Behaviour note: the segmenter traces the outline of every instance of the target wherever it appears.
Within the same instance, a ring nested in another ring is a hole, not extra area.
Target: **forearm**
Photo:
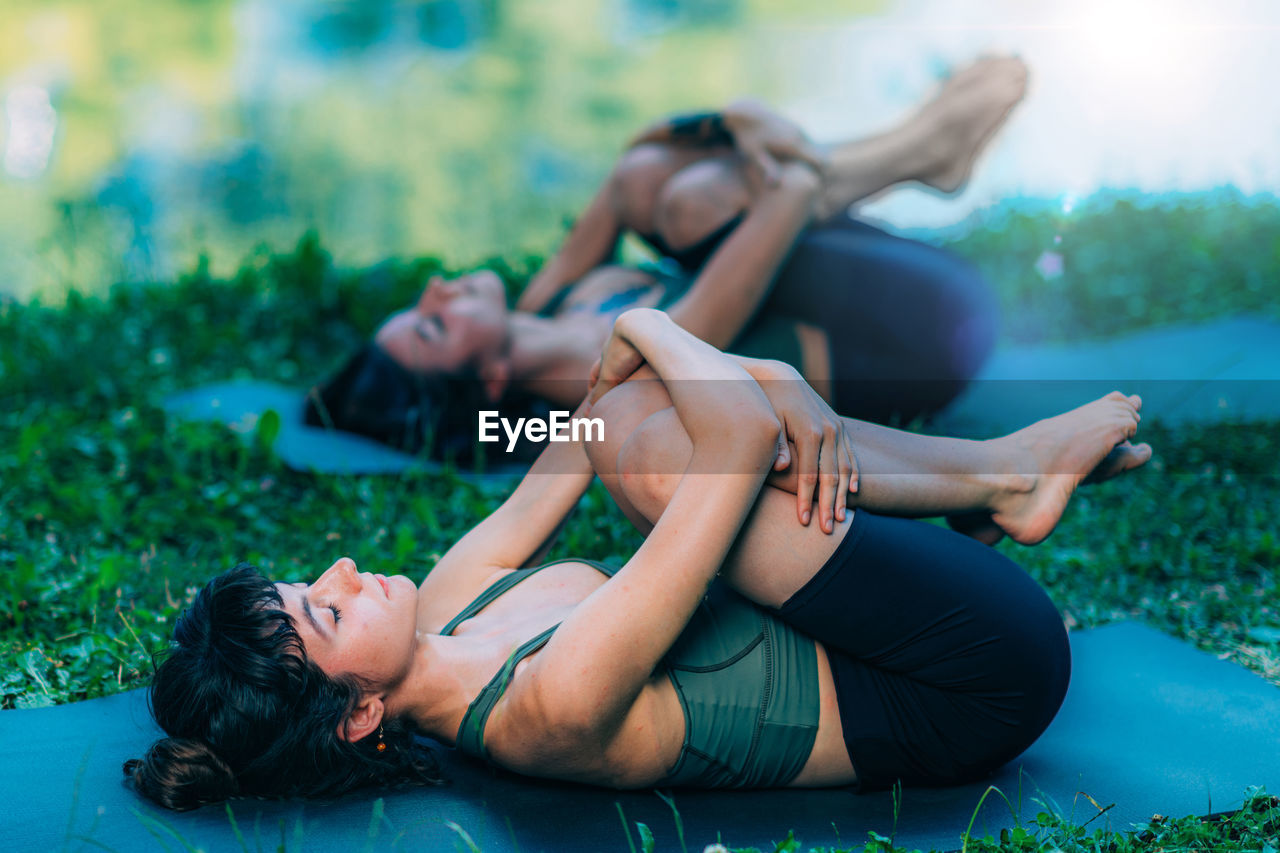
[[[805,164],[794,162],[783,165],[779,183],[762,191],[743,221],[713,255],[701,272],[688,293],[671,307],[668,312],[677,323],[698,337],[721,349],[729,347],[764,301],[777,274],[800,233],[811,221],[820,187],[816,173]]]
[[[500,507],[477,525],[449,550],[445,558],[453,563],[500,566],[514,568],[524,565],[551,542],[595,477],[582,441],[550,441],[515,490]]]
[[[991,509],[994,498],[1011,487],[1009,471],[1014,460],[994,442],[921,435],[846,418],[845,428],[853,438],[858,468],[858,491],[846,495],[846,505],[883,514],[913,517],[928,517]],[[794,465],[770,476],[769,485],[794,494],[797,489],[798,472]]]
[[[611,188],[606,182],[574,225],[564,242],[554,255],[535,275],[516,301],[517,310],[533,312],[539,311],[561,290],[577,281],[609,258],[615,250],[621,229],[611,201]]]
[[[721,450],[730,455],[736,446],[749,456],[754,452],[750,441],[758,433],[772,432],[768,442],[771,448],[776,438],[778,423],[767,399],[749,372],[735,360],[676,326],[670,317],[651,308],[628,311],[615,323],[615,333],[632,345],[663,382],[668,395],[696,450],[702,444],[728,443]]]

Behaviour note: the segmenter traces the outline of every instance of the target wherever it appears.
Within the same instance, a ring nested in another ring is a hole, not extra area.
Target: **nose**
[[[313,586],[321,592],[353,594],[359,593],[363,587],[354,561],[348,557],[342,557],[326,570]]]

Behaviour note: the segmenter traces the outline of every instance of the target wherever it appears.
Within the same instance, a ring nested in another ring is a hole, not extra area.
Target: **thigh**
[[[657,199],[654,220],[655,247],[677,259],[688,269],[698,269],[732,228],[751,204],[752,196],[739,158],[735,155],[724,155],[705,159],[688,165],[671,175],[662,188]]]
[[[1060,615],[1043,590],[1011,560],[971,539],[926,523],[859,512],[841,547],[811,581],[779,609],[777,615],[825,644],[839,692],[842,725],[853,762],[864,787],[883,787],[900,778],[914,784],[949,784],[976,778],[1018,755],[1047,727],[1064,698],[1070,671],[1070,652]]]
[[[669,181],[687,167],[708,157],[707,149],[658,143],[648,143],[633,147],[621,155],[609,178],[610,195],[615,213],[624,226],[642,235],[654,234],[656,227],[656,218],[663,192]]]
[[[853,512],[830,534],[823,533],[816,522],[802,527],[796,517],[796,495],[767,485],[762,490],[721,570],[722,580],[750,599],[765,606],[778,607],[807,583],[835,551],[849,525]],[[645,531],[660,517],[686,468],[692,452],[691,444],[673,408],[666,408],[649,415],[623,440],[616,458],[615,479],[625,505],[646,519]],[[606,435],[612,425],[606,419]]]
[[[827,335],[836,408],[844,415],[882,422],[895,415],[907,419],[939,409],[975,374],[993,348],[997,329],[997,306],[990,288],[972,265],[952,253],[926,244],[891,235],[843,216],[806,230],[777,278],[764,310],[791,317],[822,329]]]
[[[628,381],[609,391],[594,405],[590,414],[604,421],[604,440],[586,443],[586,450],[595,472],[619,507],[636,528],[647,535],[665,504],[655,509],[635,482],[644,478],[639,471],[631,472],[624,469],[622,462],[632,457],[626,450],[628,441],[653,414],[663,410],[674,411],[665,387],[649,367],[645,367]],[[678,453],[682,448],[686,460],[691,452],[691,445],[681,426],[678,433],[669,436]],[[626,479],[633,480],[628,490]]]

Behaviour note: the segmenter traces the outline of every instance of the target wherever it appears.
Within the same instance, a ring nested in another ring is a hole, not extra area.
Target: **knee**
[[[1069,639],[1061,614],[1045,593],[1037,588],[1038,600],[1026,601],[1018,617],[1013,619],[1004,640],[1017,649],[1011,669],[1018,672],[1019,687],[1026,698],[1022,724],[1032,740],[1048,726],[1061,706],[1066,694],[1071,674],[1071,656]]]
[[[617,472],[619,485],[628,502],[654,524],[669,502],[682,477],[673,457],[673,441],[666,428],[668,420],[674,420],[674,411],[669,409],[648,418],[625,439],[617,455]]]
[[[603,477],[617,473],[619,455],[627,440],[650,415],[672,405],[665,388],[647,366],[633,378],[610,390],[591,408],[590,416],[603,422],[603,440],[586,442],[588,457],[597,473]]]
[[[667,181],[678,169],[678,163],[668,146],[657,144],[641,144],[623,153],[616,164],[610,178],[610,196],[615,214],[624,225],[641,234],[652,234],[655,229],[655,217],[660,192]]]
[[[703,160],[686,166],[667,180],[658,194],[654,216],[655,229],[670,247],[683,248],[694,245],[750,206],[750,194],[740,168],[730,157],[719,157]]]

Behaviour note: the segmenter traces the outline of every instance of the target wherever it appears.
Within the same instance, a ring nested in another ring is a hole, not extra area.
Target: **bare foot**
[[[916,176],[919,181],[944,193],[955,193],[962,189],[970,177],[975,161],[1026,91],[1028,71],[1024,62],[1019,57],[991,57],[982,59],[956,73],[946,81],[938,95],[921,109],[915,118],[925,141],[928,165]]]
[[[1075,489],[1083,482],[1098,482],[1140,466],[1151,458],[1151,447],[1145,444],[1133,445],[1128,441],[1135,434],[1140,419],[1141,397],[1112,392],[1103,398],[1058,416],[1040,421],[999,441],[1008,442],[1014,458],[1022,457],[1021,471],[1034,471],[1032,476],[1013,479],[1025,481],[994,501],[991,521],[1018,543],[1030,545],[1044,540],[1053,531]]]

